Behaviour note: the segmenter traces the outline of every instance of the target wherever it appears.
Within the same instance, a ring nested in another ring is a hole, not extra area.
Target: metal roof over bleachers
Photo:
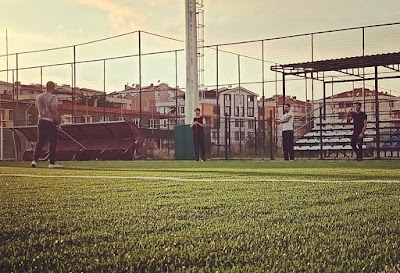
[[[384,66],[392,69],[396,71],[400,72],[399,66],[400,62],[400,52],[392,53],[372,55],[343,58],[327,60],[289,64],[271,66],[272,71],[280,72],[285,74],[292,75],[315,72],[338,71],[352,69],[373,67],[380,66]]]

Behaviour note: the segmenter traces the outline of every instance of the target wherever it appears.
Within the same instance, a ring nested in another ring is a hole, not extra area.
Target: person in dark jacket
[[[362,111],[361,110],[361,103],[356,101],[355,106],[355,111],[350,110],[347,114],[347,121],[349,124],[352,120],[353,121],[354,129],[353,134],[351,138],[351,144],[352,148],[356,155],[356,160],[358,161],[362,161],[363,159],[363,147],[362,149],[364,135],[367,125],[367,115]]]
[[[193,139],[195,154],[195,159],[197,162],[201,158],[202,162],[206,161],[205,152],[205,145],[204,128],[206,127],[206,123],[205,118],[201,116],[201,112],[200,108],[196,108],[195,110],[196,116],[195,116],[192,124],[191,125],[193,133]]]

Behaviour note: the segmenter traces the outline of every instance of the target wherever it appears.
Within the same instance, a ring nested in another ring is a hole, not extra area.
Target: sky
[[[8,36],[8,52],[12,53],[77,44],[139,30],[184,40],[185,14],[185,2],[180,0],[21,0],[0,0],[0,55],[6,54],[6,28]],[[400,21],[400,0],[307,0],[303,1],[293,0],[203,0],[205,15],[205,44],[209,45],[267,38],[352,27],[396,22]],[[133,41],[122,39],[120,43],[111,43],[100,46],[92,46],[79,52],[81,58],[86,55],[88,59],[131,54],[130,50],[126,51],[122,46]],[[146,52],[184,48],[183,42],[168,41],[161,39],[145,38]],[[62,53],[57,56],[48,55],[41,58],[41,63],[63,62]],[[257,55],[259,50],[245,48],[250,55]],[[101,68],[92,68],[94,74],[101,74]],[[67,51],[65,59],[70,60],[72,51]],[[101,81],[97,75],[92,81]],[[4,59],[0,64],[4,70]],[[16,61],[10,60],[10,67]],[[185,83],[180,79],[180,86]],[[162,60],[162,62],[169,62],[172,60]],[[133,78],[131,83],[138,80]]]

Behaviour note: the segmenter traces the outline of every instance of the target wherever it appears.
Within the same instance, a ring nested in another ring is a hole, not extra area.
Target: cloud
[[[10,48],[13,48],[12,52],[16,52],[26,50],[25,44],[27,43],[31,45],[36,45],[40,48],[41,47],[46,47],[53,46],[55,41],[54,37],[52,37],[46,34],[32,33],[9,32],[9,38]]]
[[[57,30],[59,31],[63,29],[64,27],[64,25],[58,25]]]
[[[107,14],[107,19],[110,24],[117,32],[122,33],[128,32],[136,30],[141,29],[149,23],[151,16],[149,12],[140,11],[131,5],[121,0],[75,0],[80,3],[103,11]]]
[[[144,3],[153,6],[166,6],[171,4],[171,2],[174,3],[182,3],[183,6],[184,2],[185,1],[173,0],[143,0]]]

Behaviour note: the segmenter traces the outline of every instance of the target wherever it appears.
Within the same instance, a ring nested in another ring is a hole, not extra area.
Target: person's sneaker
[[[48,168],[63,168],[63,166],[58,164],[59,163],[55,163],[53,164],[49,163]]]
[[[37,166],[37,163],[34,159],[31,163],[31,167],[34,168],[38,167]]]

